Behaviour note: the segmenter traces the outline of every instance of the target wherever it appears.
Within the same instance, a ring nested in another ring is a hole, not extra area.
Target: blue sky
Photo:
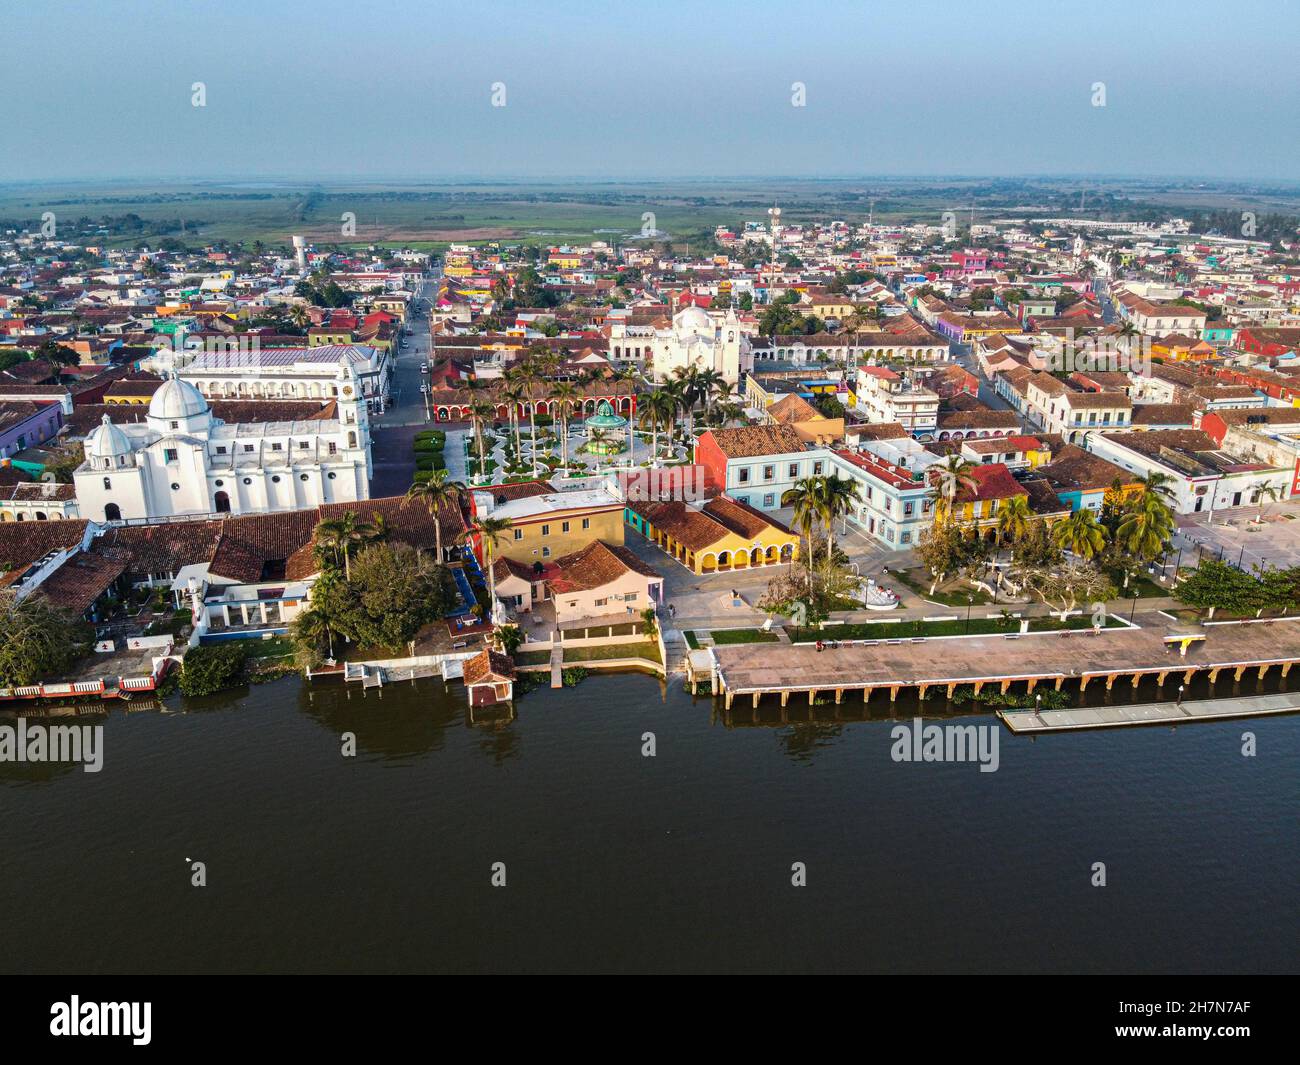
[[[1299,3],[1126,2],[832,3],[713,2],[565,3],[243,0],[106,0],[102,2],[0,2],[0,88],[7,124],[0,180],[264,176],[309,178],[848,176],[868,174],[1121,174],[1274,180],[1300,177]],[[191,107],[191,84],[206,84],[207,107]],[[505,83],[506,107],[491,107],[491,85]],[[793,82],[806,85],[806,107],[791,106]],[[1106,107],[1091,106],[1095,82],[1106,85]]]

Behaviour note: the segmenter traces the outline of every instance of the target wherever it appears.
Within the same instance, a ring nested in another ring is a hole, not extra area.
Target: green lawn
[[[564,663],[632,658],[642,658],[657,662],[661,661],[658,644],[654,642],[643,642],[599,645],[564,649]]]
[[[551,657],[550,649],[540,651],[518,651],[512,656],[517,666],[532,666],[549,664]]]
[[[954,621],[928,622],[918,620],[895,623],[870,623],[829,625],[820,630],[804,629],[798,632],[788,625],[786,631],[798,642],[808,643],[818,640],[858,640],[907,639],[923,637],[1001,634],[1019,632],[1019,619],[987,618],[971,617],[968,628],[965,618]],[[1038,617],[1030,619],[1029,632],[1042,632],[1086,629],[1092,627],[1091,615],[1073,616],[1064,624],[1058,618]],[[1123,621],[1108,614],[1105,627],[1112,628],[1126,627]]]
[[[699,641],[693,630],[683,630],[683,637],[689,649],[694,650],[700,647]]]
[[[712,630],[710,634],[714,644],[719,645],[772,642],[778,642],[778,636],[773,632],[765,632],[759,629],[731,629],[729,630]]]
[[[912,569],[903,571],[892,571],[878,580],[887,587],[893,578],[917,594],[930,601],[956,607],[968,605],[968,596],[973,597],[974,605],[986,605],[992,602],[991,597],[985,593],[972,588],[968,591],[947,592],[939,588],[932,594],[930,593],[931,577],[924,569]]]

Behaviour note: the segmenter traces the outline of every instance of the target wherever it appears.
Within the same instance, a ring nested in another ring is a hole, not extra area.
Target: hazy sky
[[[84,2],[0,0],[0,88],[5,124],[0,180],[135,177],[650,177],[1100,173],[1281,179],[1300,178],[1300,3],[1124,0],[1075,4],[896,0],[823,3],[648,0],[641,3],[339,0],[104,0]],[[207,107],[191,107],[191,84],[206,83]],[[491,86],[505,83],[506,107],[491,107]],[[806,107],[791,106],[793,82],[806,85]],[[1106,107],[1091,106],[1095,82],[1105,83]]]

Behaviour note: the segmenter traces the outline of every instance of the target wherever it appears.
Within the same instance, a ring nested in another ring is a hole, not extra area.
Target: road
[[[420,389],[426,379],[419,369],[429,356],[431,344],[427,303],[435,295],[439,268],[435,267],[432,273],[422,281],[416,292],[404,331],[409,330],[411,336],[404,336],[394,352],[389,401],[384,413],[371,417],[372,451],[374,466],[370,489],[372,498],[403,494],[411,484],[414,468],[413,437],[427,425],[425,402]]]
[[[1093,290],[1097,297],[1102,313],[1103,320],[1107,325],[1114,324],[1117,319],[1117,314],[1108,292],[1108,288],[1105,280],[1101,278],[1094,278],[1092,285]]]

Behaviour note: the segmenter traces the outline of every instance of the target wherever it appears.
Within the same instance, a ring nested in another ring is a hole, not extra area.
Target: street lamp
[[[1182,700],[1185,686],[1184,684],[1180,684],[1178,688],[1178,693],[1176,701],[1176,705],[1181,705]]]
[[[1129,623],[1132,624],[1139,595],[1138,591],[1135,589],[1133,596],[1133,604],[1130,613]]]
[[[968,608],[966,617],[965,634],[969,635],[969,626],[971,609],[973,605],[973,596],[968,595]]]

